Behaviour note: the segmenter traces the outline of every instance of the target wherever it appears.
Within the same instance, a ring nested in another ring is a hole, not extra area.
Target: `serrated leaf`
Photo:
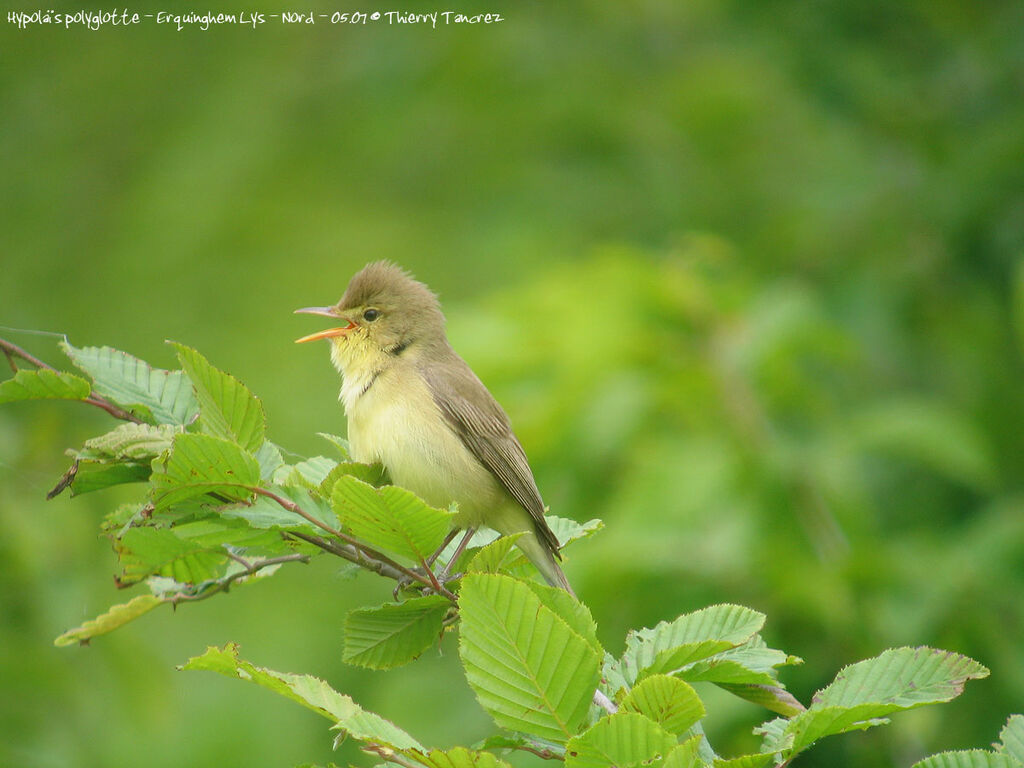
[[[1024,716],[1016,714],[1009,717],[1000,734],[1001,750],[1024,766]],[[1024,269],[1021,274],[1024,275]]]
[[[159,511],[183,500],[214,493],[228,500],[241,500],[249,498],[260,481],[260,468],[256,459],[233,442],[202,434],[179,434],[174,438],[172,449],[168,457],[153,461],[152,496],[155,508]]]
[[[78,627],[67,631],[55,639],[54,645],[60,647],[87,642],[92,638],[112,631],[148,612],[163,602],[160,598],[153,595],[139,595],[126,603],[113,606],[104,613],[91,620],[85,622]]]
[[[440,545],[450,529],[452,513],[431,507],[407,490],[393,486],[387,486],[377,489],[351,476],[342,476],[335,484],[332,494],[332,505],[345,527],[354,535],[372,545],[419,563],[431,555]]]
[[[982,750],[964,750],[939,753],[913,764],[912,768],[1017,768],[1020,764],[1004,755]]]
[[[545,518],[552,531],[556,536],[562,548],[573,542],[587,538],[604,528],[604,522],[598,519],[592,519],[581,524],[575,520],[547,514]]]
[[[192,383],[200,408],[200,424],[204,433],[240,444],[246,451],[257,451],[263,442],[265,430],[265,417],[262,404],[238,379],[212,366],[207,359],[194,349],[174,342],[169,342],[177,349],[179,361]]]
[[[373,669],[391,669],[411,662],[437,641],[441,633],[445,616],[452,606],[445,597],[437,595],[413,598],[401,603],[354,610],[348,614],[345,624],[344,662]]]
[[[130,460],[141,461],[151,459],[170,448],[174,435],[180,433],[180,427],[167,424],[154,425],[148,424],[124,423],[106,434],[87,440],[84,444],[84,450],[78,454],[80,458],[103,460]]]
[[[416,760],[429,768],[511,768],[508,764],[489,752],[469,750],[463,747],[455,747],[448,750],[431,750],[427,755],[416,755]]]
[[[229,643],[223,648],[209,647],[203,655],[191,659],[179,669],[188,670],[210,670],[226,676],[249,681],[273,691],[308,708],[332,721],[334,729],[342,730],[358,740],[377,744],[397,750],[415,750],[426,752],[425,748],[411,736],[390,722],[376,714],[362,709],[351,698],[336,691],[321,680],[311,676],[282,673],[259,667],[239,658],[237,644]]]
[[[69,373],[57,372],[46,369],[38,370],[18,370],[11,379],[0,382],[0,403],[39,399],[57,399],[80,400],[88,398],[91,392],[91,385],[87,380]]]
[[[899,648],[886,651],[877,657],[853,664],[840,671],[833,683],[815,695],[811,706],[804,712],[792,718],[786,728],[786,738],[792,741],[785,755],[791,755],[803,750],[821,737],[880,724],[888,714],[928,704],[948,701],[960,694],[967,680],[986,677],[989,673],[986,668],[965,656],[928,648]]]
[[[905,647],[888,650],[876,657],[847,666],[839,672],[833,682],[814,696],[812,706],[836,706],[851,707],[876,701],[887,701],[895,710],[911,708],[926,703],[948,701],[960,695],[967,680],[988,677],[989,670],[969,657],[947,651],[921,647],[915,648]]]
[[[630,712],[621,712],[601,719],[583,734],[572,739],[566,744],[565,768],[630,768],[651,762],[657,757],[666,755],[677,746],[677,738],[653,721],[642,715]]]
[[[481,704],[499,726],[534,735],[562,744],[574,735],[586,717],[599,675],[599,657],[589,643],[546,606],[526,583],[498,574],[466,574],[462,584],[459,603],[461,616],[459,651],[468,681]]]
[[[765,618],[763,614],[741,606],[725,604],[713,606],[679,617],[671,622],[662,622],[654,627],[630,632],[626,639],[626,647],[620,663],[620,672],[630,684],[646,675],[671,672],[687,664],[738,646],[751,639],[762,628]]]
[[[170,371],[152,367],[147,363],[124,352],[107,347],[92,347],[76,348],[64,341],[59,345],[76,366],[93,378],[93,386],[96,392],[151,423],[186,425],[194,419],[198,412],[198,405],[193,394],[191,383],[181,371]]]
[[[698,695],[690,685],[677,678],[664,675],[653,675],[646,678],[628,693],[620,705],[620,712],[635,712],[643,715],[657,723],[671,733],[681,735],[705,716],[705,708]]]

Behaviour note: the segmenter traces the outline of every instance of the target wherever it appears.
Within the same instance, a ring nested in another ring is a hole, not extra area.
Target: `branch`
[[[306,542],[325,551],[343,558],[361,567],[385,577],[401,581],[405,578],[404,574],[399,570],[379,560],[374,559],[364,551],[351,545],[336,542],[316,536],[295,531],[288,531],[287,535]]]
[[[221,592],[226,592],[234,582],[246,577],[250,576],[267,567],[288,562],[309,562],[309,556],[301,553],[288,554],[251,563],[237,556],[227,555],[234,561],[242,565],[245,570],[234,573],[216,581],[199,593],[178,592],[165,598],[165,600],[175,606],[180,602],[195,602],[207,599],[212,596]]]
[[[310,537],[330,546],[324,546],[302,535],[298,536],[324,549],[380,574],[385,575],[376,566],[369,564],[375,561],[391,571],[397,571],[400,575],[391,577],[401,581],[407,579],[417,582],[436,590],[453,602],[457,601],[452,593],[434,579],[401,565],[384,554],[370,547],[351,536],[330,526],[306,512],[297,504],[267,489],[253,486],[252,491],[275,501],[286,510],[291,511],[332,536],[346,543],[347,547],[316,537]]]
[[[59,372],[56,368],[33,356],[20,347],[3,339],[0,339],[0,348],[4,353],[13,371],[19,370],[15,362],[15,358],[19,358],[38,368],[55,372]],[[126,410],[121,408],[100,395],[92,393],[81,401],[100,408],[115,418],[140,424],[145,422]]]

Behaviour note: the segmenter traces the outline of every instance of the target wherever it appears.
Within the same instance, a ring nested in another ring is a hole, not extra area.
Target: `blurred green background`
[[[263,397],[271,438],[301,456],[330,451],[314,433],[345,430],[326,350],[291,343],[319,327],[291,309],[336,301],[351,274],[370,259],[395,259],[442,294],[453,342],[509,411],[553,512],[606,520],[607,530],[573,550],[566,569],[615,653],[626,631],[716,602],[741,602],[768,613],[767,641],[808,660],[783,678],[804,702],[843,665],[901,644],[926,644],[968,653],[993,669],[953,704],[898,716],[894,725],[827,741],[799,761],[801,766],[904,766],[938,749],[988,745],[1009,713],[1024,710],[1024,99],[1024,5],[1008,2],[666,2],[496,3],[461,7],[502,12],[508,20],[494,27],[337,27],[67,30],[0,24],[0,325],[66,333],[76,345],[111,344],[165,367],[174,363],[164,338],[192,344]],[[369,576],[345,581],[326,559],[208,602],[157,612],[87,648],[54,649],[54,636],[127,597],[113,587],[114,558],[96,523],[125,493],[42,500],[67,464],[61,452],[109,426],[103,414],[69,402],[0,406],[0,764],[42,766],[289,766],[303,761],[372,763],[348,743],[333,753],[323,719],[263,691],[173,668],[210,645],[236,639],[255,664],[318,675],[436,746],[471,742],[491,731],[460,674],[453,640],[408,669],[374,675],[341,664],[341,623],[349,607],[388,599],[390,586]],[[711,694],[711,739],[726,754],[753,748],[762,710]],[[1,335],[62,366],[54,339],[5,329]],[[170,2],[159,10],[242,10],[214,2],[198,9]],[[289,1],[253,11],[306,10]],[[438,10],[414,1],[401,10]]]

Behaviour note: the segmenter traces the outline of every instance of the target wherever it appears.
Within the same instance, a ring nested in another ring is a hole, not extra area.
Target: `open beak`
[[[310,341],[335,337],[339,336],[343,336],[356,327],[355,323],[350,321],[346,326],[326,329],[309,335],[296,340],[296,343],[302,343]],[[300,313],[322,315],[334,318],[338,318],[338,310],[334,307],[308,307],[295,310],[295,313]]]

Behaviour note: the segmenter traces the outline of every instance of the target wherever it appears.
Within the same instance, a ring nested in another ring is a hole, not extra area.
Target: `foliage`
[[[491,541],[455,564],[447,536],[452,511],[431,508],[409,492],[383,483],[384,475],[370,467],[319,457],[290,464],[265,436],[266,422],[261,402],[239,381],[214,367],[195,350],[176,343],[182,371],[161,371],[134,357],[106,347],[79,349],[63,344],[64,351],[93,381],[87,392],[75,376],[43,368],[0,385],[0,403],[40,398],[85,400],[128,422],[86,442],[51,494],[75,487],[83,466],[96,466],[87,490],[144,482],[143,501],[114,509],[101,526],[120,558],[119,586],[143,584],[150,590],[59,636],[56,645],[91,642],[162,605],[206,600],[235,584],[265,579],[284,565],[328,553],[398,582],[393,603],[353,610],[346,621],[344,659],[351,664],[384,671],[407,664],[458,627],[460,657],[468,684],[502,733],[479,748],[429,749],[403,730],[312,676],[274,672],[241,659],[236,643],[210,649],[181,668],[212,671],[256,683],[328,717],[340,738],[350,736],[386,763],[433,768],[508,765],[491,751],[524,751],[564,761],[569,768],[658,764],[678,768],[786,765],[824,737],[885,724],[894,713],[956,698],[968,680],[986,677],[989,670],[965,656],[924,647],[894,649],[844,668],[805,708],[779,681],[778,670],[802,660],[767,646],[761,635],[765,615],[739,605],[716,605],[629,633],[619,658],[603,648],[590,610],[568,593],[534,581],[511,551],[514,538]],[[759,751],[726,759],[719,756],[703,731],[709,708],[690,683],[709,683],[780,715],[754,730],[762,737]],[[1013,716],[995,752],[941,753],[918,763],[919,768],[1021,767],[1022,717]],[[589,535],[601,527],[552,520],[564,546]],[[11,343],[0,341],[9,358],[41,364]],[[441,577],[465,562],[468,570]]]

